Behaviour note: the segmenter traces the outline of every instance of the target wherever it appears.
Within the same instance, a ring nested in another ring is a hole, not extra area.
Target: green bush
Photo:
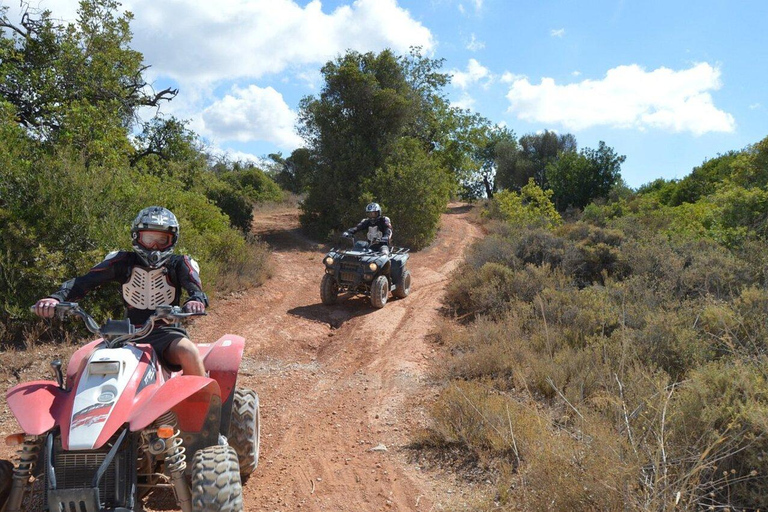
[[[490,202],[487,214],[488,218],[502,219],[516,226],[527,227],[538,227],[551,228],[562,223],[562,219],[558,213],[552,201],[552,190],[543,190],[535,184],[532,177],[528,183],[518,192],[503,190],[496,194]]]
[[[364,212],[365,204],[375,201],[381,205],[384,215],[389,216],[393,224],[393,240],[396,245],[409,247],[415,250],[423,248],[432,242],[439,226],[439,220],[447,205],[453,184],[449,174],[438,165],[435,159],[429,157],[416,139],[403,137],[394,143],[384,167],[377,170],[370,179],[364,181],[364,191],[354,208],[354,212]]]

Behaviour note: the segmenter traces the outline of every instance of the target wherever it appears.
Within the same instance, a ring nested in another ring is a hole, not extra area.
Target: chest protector
[[[151,269],[147,270],[138,266],[134,266],[130,278],[122,287],[123,296],[126,303],[135,308],[140,309],[154,309],[161,305],[171,305],[175,297],[176,290],[169,280],[167,274],[167,270],[163,268]]]
[[[383,235],[382,231],[381,231],[377,225],[373,225],[368,228],[368,232],[367,237],[369,241],[373,243],[381,239]]]

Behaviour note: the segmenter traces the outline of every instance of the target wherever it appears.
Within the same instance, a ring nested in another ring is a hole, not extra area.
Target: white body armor
[[[152,269],[148,270],[137,266],[135,266],[128,281],[122,287],[123,296],[126,303],[135,308],[139,309],[150,310],[162,305],[171,305],[174,299],[176,291],[167,276],[167,271],[163,268]]]
[[[382,238],[383,234],[378,227],[379,226],[374,225],[369,227],[367,237],[369,242],[373,243],[378,241]]]

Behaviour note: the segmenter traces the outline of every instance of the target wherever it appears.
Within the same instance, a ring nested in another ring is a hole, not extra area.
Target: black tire
[[[411,276],[409,270],[405,270],[402,274],[399,282],[396,286],[393,292],[393,295],[398,298],[403,298],[407,297],[410,293],[411,283]]]
[[[4,460],[0,460],[0,511],[4,508],[12,486],[14,465],[10,461]]]
[[[260,412],[258,395],[253,390],[242,388],[235,390],[231,421],[229,429],[228,444],[234,448],[238,456],[241,478],[245,479],[257,468],[260,448]]]
[[[337,283],[333,276],[329,274],[324,274],[323,278],[322,278],[320,290],[322,303],[326,305],[332,305],[337,302],[339,290]]]
[[[225,445],[216,445],[201,449],[196,452],[192,462],[191,481],[192,509],[197,512],[243,512],[242,488],[237,455],[233,447]]]
[[[389,282],[386,276],[381,275],[375,278],[371,286],[371,304],[376,308],[382,308],[386,305],[389,293]]]

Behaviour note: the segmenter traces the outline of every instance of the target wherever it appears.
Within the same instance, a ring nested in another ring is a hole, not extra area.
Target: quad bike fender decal
[[[199,431],[207,413],[212,396],[221,397],[219,385],[215,380],[205,377],[180,375],[168,380],[147,399],[143,401],[145,406],[135,408],[128,419],[131,431],[137,431],[143,429],[167,411],[172,410],[177,413],[180,429],[187,431]]]
[[[218,383],[221,389],[221,397],[225,401],[233,394],[244,349],[244,338],[236,335],[226,334],[218,340],[204,352],[205,348],[201,347],[201,356],[203,357],[205,369],[209,372],[211,378],[215,379]]]
[[[42,435],[58,424],[70,393],[58,387],[57,383],[50,381],[34,381],[15,386],[6,393],[6,397],[8,405],[23,431],[30,435]]]
[[[77,450],[98,448],[115,433],[126,420],[131,411],[134,396],[141,376],[142,362],[147,363],[143,351],[132,344],[119,348],[98,348],[92,352],[77,381],[76,392],[71,409],[71,418],[67,428],[62,428],[62,443],[67,449]],[[118,363],[118,371],[103,374],[93,368],[93,364],[102,364],[102,362]]]

